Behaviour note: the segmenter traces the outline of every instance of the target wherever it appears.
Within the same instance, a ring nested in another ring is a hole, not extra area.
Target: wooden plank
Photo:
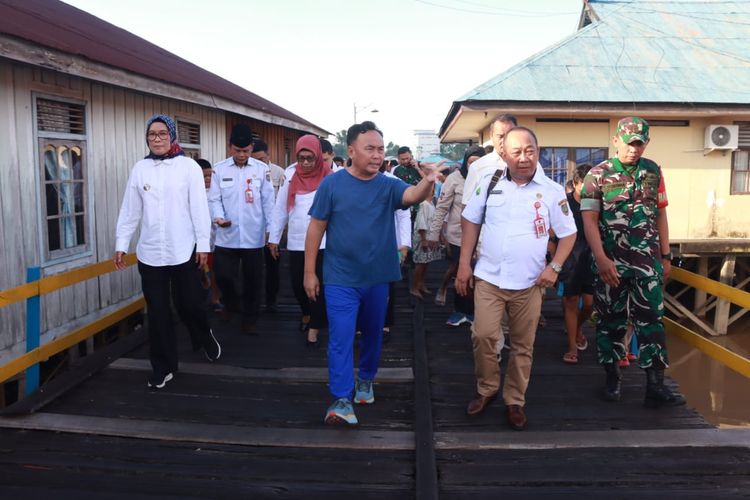
[[[657,430],[618,430],[571,432],[529,432],[521,433],[461,432],[452,433],[436,432],[435,437],[435,447],[439,450],[539,450],[562,449],[603,448],[611,449],[628,448],[672,448],[679,447],[702,448],[727,447],[750,448],[750,429],[661,429]]]
[[[412,322],[414,339],[415,404],[415,428],[416,498],[438,499],[438,478],[434,444],[433,423],[427,348],[424,327],[424,304],[420,299],[415,306]]]
[[[328,382],[328,368],[300,367],[291,367],[275,369],[259,369],[217,364],[208,365],[204,363],[180,362],[180,374],[207,375],[215,376],[304,382]],[[411,368],[386,368],[378,369],[377,383],[411,383],[414,378]],[[111,364],[109,369],[124,370],[151,371],[152,369],[149,361],[145,359],[121,358]]]
[[[13,360],[0,368],[0,383],[5,381],[19,373],[23,370],[37,363],[44,361],[53,355],[66,349],[110,326],[145,307],[145,302],[143,298],[139,298],[121,309],[102,318],[61,338],[56,339]]]
[[[729,301],[745,309],[750,309],[750,293],[735,288],[726,284],[718,282],[680,268],[674,267],[670,273],[670,278],[683,283],[705,291],[708,293]]]
[[[41,294],[46,294],[77,283],[116,271],[112,260],[106,260],[57,275],[46,277],[41,279],[39,285]],[[125,257],[126,266],[133,266],[137,261],[135,254],[127,254]]]
[[[714,328],[718,334],[723,335],[727,334],[730,309],[731,305],[729,301],[720,299],[717,303],[714,319]],[[736,256],[731,254],[724,257],[720,275],[720,282],[731,287],[734,280],[734,275]],[[742,309],[748,309],[746,306]]]
[[[696,314],[702,314],[698,311],[706,305],[707,299],[707,295],[705,291],[697,288],[695,290],[695,294],[694,311],[696,311]],[[697,274],[701,276],[708,277],[708,256],[702,256],[698,258],[698,265]],[[677,295],[675,298],[679,298]]]
[[[438,456],[441,470],[441,492],[452,498],[475,499],[490,499],[507,498],[527,500],[573,498],[630,498],[636,490],[637,497],[650,500],[669,498],[712,499],[745,497],[750,483],[750,452],[745,448],[701,448],[689,450],[683,447],[671,448],[650,448],[529,450],[446,451]]]
[[[88,379],[113,361],[147,341],[147,336],[144,328],[130,334],[126,337],[116,341],[93,354],[78,360],[79,362],[70,369],[43,385],[40,390],[27,397],[0,411],[0,415],[14,415],[34,413],[83,382]]]
[[[39,281],[22,285],[6,290],[0,291],[0,308],[4,307],[11,304],[22,301],[34,296],[39,295]]]
[[[180,442],[186,442],[253,446],[315,448],[370,450],[414,450],[414,434],[409,431],[383,431],[340,429],[255,428],[244,426],[220,425],[210,425],[203,423],[180,423],[148,420],[79,416],[51,413],[41,413],[18,418],[0,418],[0,427],[5,428],[101,435]]]
[[[720,334],[690,311],[687,307],[684,306],[678,301],[668,295],[664,295],[664,305],[669,307],[671,310],[679,312],[682,316],[690,319],[690,320],[712,336],[716,336]]]
[[[325,384],[317,382],[240,378],[206,375],[194,375],[178,372],[165,388],[157,392],[149,390],[146,386],[146,374],[142,372],[115,370],[103,370],[100,374],[53,403],[46,411],[60,413],[126,419],[136,419],[200,423],[216,425],[234,425],[261,428],[323,428],[323,418],[332,398]],[[376,404],[355,407],[359,422],[359,429],[401,431],[410,431],[413,427],[413,392],[410,384],[383,384],[375,383]],[[181,357],[198,363],[203,354],[199,352]]]
[[[73,284],[111,272],[115,271],[112,261],[108,260],[56,275],[43,278],[37,282],[30,283],[6,290],[0,291],[0,308],[13,303],[21,301],[34,296],[47,294]],[[137,261],[135,254],[128,254],[125,258],[126,266],[133,266]]]
[[[693,346],[696,347],[709,356],[719,361],[728,367],[746,377],[750,378],[750,360],[743,357],[713,342],[690,330],[668,318],[664,318],[665,327],[668,333],[676,336]]]
[[[247,498],[258,499],[281,498],[310,498],[376,500],[414,499],[412,451],[368,450],[365,461],[361,450],[302,448],[275,448],[160,441],[103,436],[0,429],[3,463],[0,476],[4,496],[10,498],[87,498],[95,491],[97,498],[210,498],[214,499]]]
[[[706,254],[723,255],[729,253],[748,253],[750,250],[750,242],[746,239],[732,239],[723,238],[719,239],[696,240],[680,242],[672,241],[672,243],[679,243],[679,249],[681,254]]]

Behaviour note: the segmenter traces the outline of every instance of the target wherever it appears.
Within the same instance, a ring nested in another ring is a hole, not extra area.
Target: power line
[[[486,15],[499,16],[532,17],[538,18],[559,16],[575,14],[577,12],[553,13],[533,13],[535,12],[522,13],[525,11],[511,11],[507,10],[503,11],[484,11],[458,7],[441,4],[426,0],[413,0],[416,2],[449,10],[461,12]],[[490,8],[488,5],[484,8]]]
[[[485,4],[471,1],[467,0],[452,0],[459,3],[476,6],[498,11],[508,13],[535,15],[539,15],[539,12],[519,10],[510,8],[492,6]],[[545,12],[544,15],[563,15],[574,14],[578,12],[569,11],[567,12]]]

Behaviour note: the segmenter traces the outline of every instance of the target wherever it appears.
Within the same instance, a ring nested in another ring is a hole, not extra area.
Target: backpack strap
[[[489,196],[492,191],[496,186],[503,174],[504,170],[502,169],[497,169],[494,173],[488,186],[486,195],[485,202],[484,210],[482,220],[482,224],[484,224],[486,218],[487,202]]]

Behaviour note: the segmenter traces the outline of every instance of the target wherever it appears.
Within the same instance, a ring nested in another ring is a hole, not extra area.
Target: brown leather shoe
[[[469,402],[466,412],[468,416],[474,416],[479,414],[484,411],[489,404],[496,398],[496,394],[491,396],[487,396],[487,397],[477,394],[476,398]]]
[[[515,430],[525,430],[528,421],[526,415],[522,406],[516,405],[507,405],[506,410],[507,416],[510,427]]]

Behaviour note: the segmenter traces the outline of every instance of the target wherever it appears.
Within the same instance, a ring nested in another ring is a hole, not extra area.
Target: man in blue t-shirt
[[[357,419],[352,406],[352,391],[356,392],[353,401],[359,404],[370,404],[374,402],[372,383],[378,368],[383,328],[387,306],[389,282],[400,280],[399,259],[395,237],[394,210],[404,208],[423,200],[431,190],[437,175],[434,165],[422,165],[426,176],[415,186],[409,186],[402,181],[379,173],[384,157],[383,134],[372,122],[366,121],[349,128],[347,135],[348,153],[353,165],[326,177],[320,185],[309,213],[311,218],[306,237],[304,287],[309,298],[315,301],[321,290],[315,271],[315,262],[322,238],[326,233],[326,245],[323,269],[324,288],[329,324],[328,362],[330,390],[335,400],[326,413],[325,423],[356,425]],[[361,332],[359,372],[356,384],[353,375],[353,346],[358,315]]]

